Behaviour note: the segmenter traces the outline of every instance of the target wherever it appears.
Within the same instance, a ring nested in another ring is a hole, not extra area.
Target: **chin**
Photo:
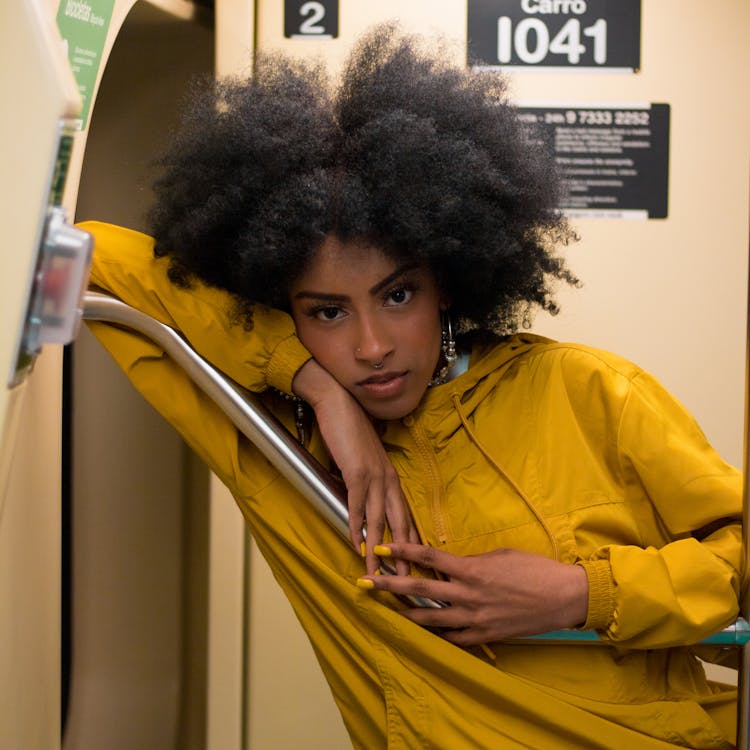
[[[419,400],[409,399],[399,399],[396,401],[390,402],[360,403],[364,410],[373,418],[387,421],[400,419],[406,416],[410,413],[417,407]]]

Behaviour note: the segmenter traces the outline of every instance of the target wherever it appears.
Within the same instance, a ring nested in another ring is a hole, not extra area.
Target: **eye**
[[[411,299],[415,289],[405,286],[399,286],[389,291],[385,296],[385,306],[398,306],[408,303]]]
[[[339,307],[332,305],[326,305],[328,306],[318,307],[311,311],[311,315],[316,318],[323,321],[331,321],[337,319],[343,315],[343,311]]]

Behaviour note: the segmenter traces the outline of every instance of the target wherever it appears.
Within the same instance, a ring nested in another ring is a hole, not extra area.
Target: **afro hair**
[[[557,308],[552,295],[555,282],[578,283],[554,249],[576,237],[559,210],[559,181],[552,156],[534,145],[508,99],[505,79],[497,73],[478,73],[446,63],[446,56],[423,48],[419,39],[402,34],[394,25],[383,25],[368,33],[353,50],[337,87],[332,86],[322,66],[274,55],[258,57],[251,78],[200,82],[192,88],[180,128],[162,161],[150,223],[157,256],[168,256],[171,281],[188,287],[195,278],[234,294],[246,323],[251,324],[253,301],[288,310],[288,286],[306,267],[328,232],[345,241],[372,243],[395,259],[424,262],[435,275],[461,330],[481,329],[505,334],[526,323],[534,306],[555,313]]]

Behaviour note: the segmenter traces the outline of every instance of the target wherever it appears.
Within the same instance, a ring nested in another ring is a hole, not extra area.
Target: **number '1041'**
[[[550,54],[567,56],[568,64],[575,65],[579,63],[582,55],[586,53],[587,47],[581,39],[591,39],[593,43],[593,59],[596,64],[605,64],[607,59],[607,21],[601,18],[590,26],[581,28],[580,20],[576,18],[569,19],[552,38],[545,23],[539,18],[526,18],[517,23],[513,29],[513,19],[504,16],[498,18],[498,40],[497,55],[500,63],[510,63],[513,59],[513,52],[524,64],[539,64]]]

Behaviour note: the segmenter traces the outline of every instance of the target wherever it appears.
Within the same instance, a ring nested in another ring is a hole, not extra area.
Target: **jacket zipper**
[[[418,451],[426,466],[431,482],[431,493],[430,510],[436,537],[441,544],[445,544],[447,540],[444,517],[442,511],[442,486],[436,460],[433,452],[421,426],[416,420],[409,420],[413,423],[408,425]]]

